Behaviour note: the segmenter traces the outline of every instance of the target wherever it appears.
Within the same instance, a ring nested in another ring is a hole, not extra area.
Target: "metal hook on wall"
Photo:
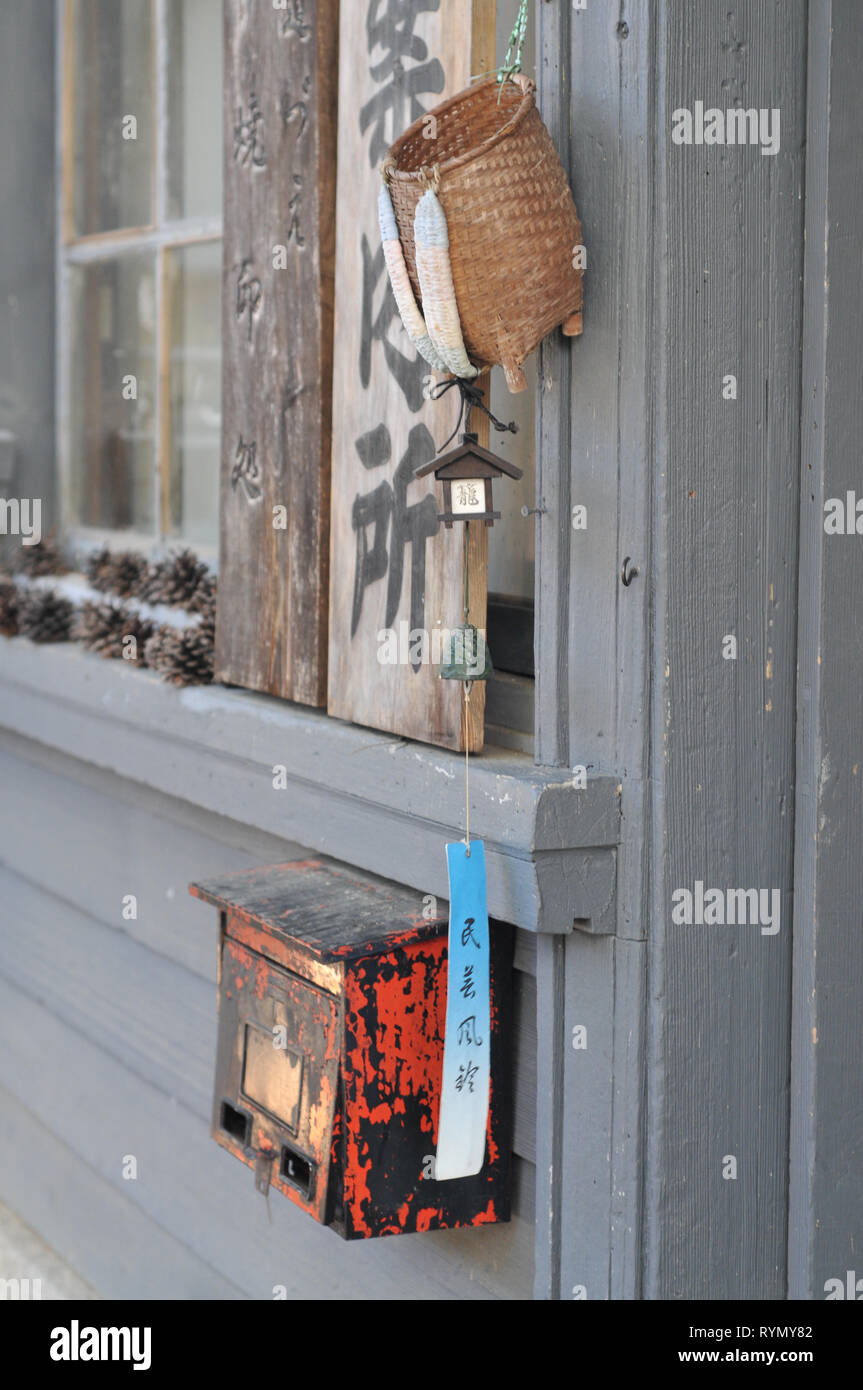
[[[629,587],[633,578],[639,574],[639,569],[635,566],[631,564],[631,556],[626,556],[621,569],[621,581],[625,587]]]

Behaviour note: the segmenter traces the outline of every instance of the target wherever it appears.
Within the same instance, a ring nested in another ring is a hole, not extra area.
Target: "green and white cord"
[[[508,47],[503,63],[497,70],[498,81],[501,86],[516,73],[521,71],[523,50],[526,37],[529,11],[529,0],[521,0],[514,27],[510,36]]]

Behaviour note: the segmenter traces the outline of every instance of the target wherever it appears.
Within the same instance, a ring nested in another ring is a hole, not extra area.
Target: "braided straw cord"
[[[414,227],[417,269],[427,327],[436,350],[450,372],[464,380],[476,377],[478,369],[472,365],[465,350],[450,264],[448,231],[445,215],[433,188],[429,187],[417,205]]]
[[[386,180],[386,164],[384,170],[384,182],[379,195],[379,216],[384,256],[397,307],[406,330],[418,352],[435,371],[442,373],[447,370],[445,363],[433,344],[425,322],[416,302],[408,274]]]

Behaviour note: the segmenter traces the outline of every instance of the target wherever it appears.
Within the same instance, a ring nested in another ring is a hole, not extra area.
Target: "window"
[[[220,439],[222,124],[222,5],[199,0],[62,0],[60,56],[60,241],[58,270],[59,438],[64,527],[80,540],[122,533],[123,543],[148,545],[176,538],[214,555],[217,542]]]

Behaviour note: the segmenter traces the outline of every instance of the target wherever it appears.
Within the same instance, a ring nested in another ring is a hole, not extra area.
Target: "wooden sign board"
[[[332,715],[407,737],[460,749],[464,747],[463,686],[438,678],[439,634],[463,621],[463,549],[468,528],[462,524],[447,531],[437,520],[441,502],[434,479],[414,479],[414,469],[430,460],[456,425],[455,391],[438,403],[427,398],[435,379],[403,330],[387,279],[378,221],[379,169],[390,145],[412,121],[494,65],[495,0],[353,0],[341,10],[340,46],[330,628],[328,709]],[[483,524],[470,525],[471,622],[485,629],[487,532]],[[478,681],[471,689],[468,741],[472,752],[482,747],[485,687]]]
[[[223,421],[219,596],[216,642],[216,679],[314,705],[325,704],[329,530],[336,132],[339,0],[229,0],[225,7],[223,346]]]

